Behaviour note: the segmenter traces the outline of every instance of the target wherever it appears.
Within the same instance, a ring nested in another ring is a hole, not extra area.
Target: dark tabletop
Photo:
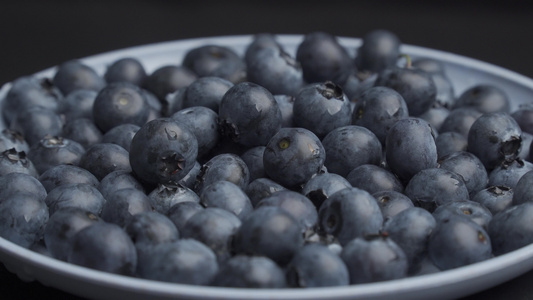
[[[28,1],[6,0],[0,7],[0,85],[23,75],[27,75],[55,65],[67,60],[132,46],[171,40],[204,36],[251,34],[261,32],[300,34],[316,31],[325,31],[338,36],[360,37],[372,29],[383,28],[391,30],[399,36],[403,43],[438,49],[475,58],[500,66],[533,78],[533,6],[526,5],[524,1],[479,1],[466,3],[457,1],[337,1],[168,1],[161,0],[107,1],[42,0]],[[2,299],[31,299],[36,298],[75,299],[75,297],[55,289],[45,287],[38,283],[25,283],[9,272],[0,263],[0,294]],[[533,299],[533,271],[508,282],[464,299]]]

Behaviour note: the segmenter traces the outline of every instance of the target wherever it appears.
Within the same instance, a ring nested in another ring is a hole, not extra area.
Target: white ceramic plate
[[[0,237],[0,261],[4,263],[7,269],[15,273],[23,280],[37,280],[42,283],[82,297],[101,299],[280,299],[445,299],[461,297],[495,286],[533,269],[533,244],[513,252],[483,262],[452,270],[426,275],[385,282],[330,288],[264,290],[203,287],[158,282],[110,274],[81,267],[50,258],[20,247]],[[477,83],[496,84],[507,93],[512,102],[512,111],[520,104],[533,100],[533,80],[505,69],[472,59],[444,52],[414,46],[404,45],[401,51],[414,57],[425,57],[437,59],[443,62],[457,94]],[[106,66],[118,58],[129,56],[138,58],[144,65],[148,73],[165,64],[180,64],[185,53],[189,49],[207,44],[229,46],[242,55],[253,37],[249,36],[230,36],[224,37],[202,38],[162,43],[125,49],[97,55],[81,59],[102,74],[105,70]],[[279,40],[289,53],[294,54],[303,37],[295,35],[278,35]],[[361,41],[353,38],[340,38],[340,42],[354,53]],[[54,67],[37,73],[38,76],[52,76],[55,71]],[[10,85],[6,84],[0,91],[0,100],[4,96]]]

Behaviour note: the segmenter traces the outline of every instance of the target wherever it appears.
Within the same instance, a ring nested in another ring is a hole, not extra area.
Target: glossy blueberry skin
[[[72,250],[69,255],[67,261],[74,264],[98,270],[116,274],[127,275],[133,275],[137,264],[137,253],[134,245],[124,230],[117,225],[104,222],[96,222],[96,223],[86,227],[78,232],[73,238]]]
[[[231,239],[241,225],[241,220],[230,212],[224,209],[213,207],[207,207],[207,208],[196,213],[189,218],[180,232],[183,239],[184,238],[191,238],[199,241],[210,248],[215,254],[219,262],[222,262],[231,257]]]
[[[91,172],[98,180],[102,180],[105,176],[114,171],[118,170],[131,171],[131,167],[128,152],[123,148],[115,144],[107,143],[98,143],[87,149],[80,159],[79,166]]]
[[[62,132],[62,128],[64,124],[60,116],[53,110],[39,106],[35,106],[19,112],[12,121],[10,125],[10,129],[21,133],[24,137],[30,147],[39,142],[43,138],[48,135],[53,136],[60,136]]]
[[[294,111],[294,104],[295,98],[294,96],[284,95],[274,95],[274,97],[280,109],[282,117],[281,127],[294,127],[293,117]]]
[[[298,46],[296,54],[296,60],[301,64],[304,80],[308,83],[314,83],[329,80],[341,85],[345,82],[351,72],[352,61],[347,51],[338,41],[336,37],[325,32],[312,32],[305,35],[304,39]]]
[[[0,176],[15,172],[24,173],[32,176],[38,178],[39,175],[34,165],[31,161],[27,156],[25,152],[18,152],[13,148],[0,152]]]
[[[441,132],[440,130],[445,120],[449,115],[450,114],[450,110],[437,103],[430,108],[425,112],[419,116],[422,119],[426,121],[430,124],[438,131],[439,131],[439,136]]]
[[[488,233],[490,234],[494,255],[501,255],[516,250],[533,242],[533,232],[530,225],[532,221],[533,213],[533,203],[529,202],[524,202],[524,203],[512,206],[494,215],[489,225]]]
[[[353,186],[345,178],[337,174],[333,173],[319,173],[314,176],[305,183],[301,191],[301,193],[311,200],[314,205],[319,208],[326,199],[333,194],[338,191]]]
[[[352,115],[352,124],[367,128],[374,133],[381,143],[384,144],[388,132],[394,123],[401,119],[407,118],[409,114],[406,102],[400,94],[391,88],[380,86],[375,86],[364,91],[361,96],[357,98],[356,106]]]
[[[507,113],[496,112],[498,113],[488,113],[481,116],[473,123],[468,135],[468,151],[477,156],[482,162],[488,171],[492,170],[504,162],[510,162],[517,157],[521,146],[521,129],[514,119]]]
[[[377,236],[379,237],[370,237],[366,239],[362,237],[355,238],[345,245],[340,256],[346,265],[350,275],[350,283],[355,284],[375,282],[403,278],[407,276],[408,266],[407,257],[401,248],[391,239]]]
[[[530,171],[522,175],[514,188],[509,188],[512,192],[512,201],[513,205],[518,205],[524,203],[533,201],[533,171]]]
[[[458,151],[442,158],[439,163],[441,168],[455,173],[461,175],[471,197],[481,190],[487,187],[489,180],[488,174],[481,161],[473,154],[465,151]]]
[[[511,114],[512,117],[516,120],[523,132],[527,132],[528,133],[533,134],[533,105],[529,104],[521,104],[518,109]]]
[[[59,165],[49,169],[44,172],[39,176],[39,180],[45,188],[48,193],[56,187],[64,184],[83,183],[89,184],[96,187],[99,183],[99,181],[93,174],[86,170],[82,168],[77,166],[67,165]]]
[[[509,207],[513,204],[514,190],[508,187],[502,186],[492,186],[484,189],[475,194],[471,199],[471,200],[479,203],[486,207],[494,215],[495,215]]]
[[[300,249],[295,255],[289,264],[286,273],[288,285],[292,287],[308,288],[317,287],[340,286],[349,285],[350,281],[348,268],[339,256],[330,250],[327,246],[319,244],[308,244]]]
[[[373,30],[369,32],[363,37],[361,46],[356,51],[355,65],[356,65],[358,71],[377,73],[380,72],[389,67],[394,66],[399,57],[401,41],[393,32],[386,30],[379,29],[377,30]]]
[[[200,173],[202,165],[197,161],[196,161],[193,167],[186,176],[179,180],[178,183],[179,184],[186,187],[193,190],[196,183],[197,177]]]
[[[47,194],[45,201],[49,209],[50,215],[54,215],[54,212],[64,207],[79,207],[99,216],[106,200],[98,190],[97,188],[92,185],[83,183],[74,183],[72,184],[64,184],[56,187]]]
[[[153,211],[148,211],[146,212],[142,212],[132,216],[128,223],[125,225],[124,229],[135,245],[139,252],[147,251],[149,247],[161,244],[177,241],[181,235],[171,220],[163,214]]]
[[[533,165],[531,162],[520,160],[522,159],[517,159],[513,161],[508,163],[503,163],[489,173],[489,179],[488,186],[506,186],[515,189],[516,185],[522,176],[528,172],[533,170]]]
[[[230,138],[237,143],[247,147],[266,145],[270,139],[281,127],[281,112],[272,94],[268,90],[261,86],[250,82],[243,82],[233,86],[226,92],[221,101],[218,112],[220,129],[222,135]]]
[[[430,235],[428,243],[428,254],[433,263],[441,270],[447,270],[467,265],[486,260],[492,257],[492,248],[491,244],[492,234],[490,235],[478,224],[463,216],[451,216],[438,222],[436,227]]]
[[[299,62],[297,62],[294,58],[279,47],[268,47],[257,51],[250,57],[247,63],[247,79],[266,88],[273,94],[277,94],[296,95],[304,85],[303,72]]]
[[[375,134],[365,127],[354,125],[349,125],[332,130],[323,138],[322,143],[326,152],[326,156],[325,165],[329,172],[335,173],[345,177],[354,169],[362,165],[368,164],[379,165],[382,159],[382,146]]]
[[[19,132],[8,129],[3,129],[0,133],[0,152],[14,148],[16,151],[28,153],[29,151],[29,147],[28,143],[24,139],[24,138]]]
[[[114,192],[109,194],[106,198],[106,201],[102,209],[101,216],[106,222],[113,223],[123,227],[128,224],[131,218],[135,215],[143,212],[152,211],[152,207],[147,195],[144,192],[134,188],[125,188],[121,189],[118,189]]]
[[[161,184],[151,192],[148,195],[151,204],[155,211],[159,212],[163,214],[167,214],[170,208],[177,203],[189,201],[199,203],[200,199],[198,195],[192,190],[179,184]]]
[[[262,199],[257,203],[256,208],[267,206],[274,206],[279,207],[291,214],[294,218],[298,220],[303,231],[315,228],[318,222],[318,215],[316,206],[305,196],[297,192],[287,190],[275,192],[271,195]]]
[[[410,180],[405,189],[405,194],[413,201],[415,205],[424,208],[432,213],[437,207],[453,201],[465,201],[469,199],[469,193],[462,177],[456,173],[444,169],[436,168],[429,168],[419,172]]]
[[[105,132],[118,125],[125,124],[133,124],[141,126],[148,120],[149,112],[149,107],[147,101],[138,86],[127,82],[115,82],[107,85],[100,91],[95,99],[93,106],[93,118],[96,125],[104,132]]]
[[[39,106],[54,110],[57,108],[59,100],[63,99],[63,95],[60,91],[49,78],[39,78],[32,76],[24,76],[14,80],[2,103],[2,115],[5,122],[9,125],[12,121],[18,112],[23,111],[35,106]]]
[[[419,69],[395,67],[390,67],[381,72],[375,82],[375,86],[383,86],[391,88],[397,91],[404,99],[407,105],[410,116],[419,116],[429,109],[436,101],[436,96],[437,90],[434,82],[430,74]]]
[[[173,114],[171,117],[174,120],[188,125],[190,130],[196,137],[198,144],[198,157],[201,157],[207,154],[218,142],[220,138],[218,123],[218,114],[214,111],[206,107],[198,106],[185,108]]]
[[[122,147],[129,152],[130,150],[131,142],[133,138],[137,132],[140,128],[140,126],[133,124],[122,124],[116,126],[105,133],[102,137],[101,142],[106,143],[111,143],[116,144]]]
[[[36,199],[42,200],[43,202],[47,194],[47,192],[42,183],[36,178],[28,174],[22,173],[14,172],[0,176],[0,203],[16,194],[21,193],[26,193],[34,195]]]
[[[450,131],[448,132],[440,133],[437,137],[435,141],[439,160],[443,159],[447,156],[452,154],[456,152],[465,151],[467,150],[468,142],[467,137],[459,133]]]
[[[350,125],[351,121],[351,113],[350,103],[340,86],[330,81],[315,83],[303,87],[296,96],[293,106],[293,120],[295,127],[300,127],[308,129],[322,139],[331,131],[337,128]]]
[[[147,74],[142,63],[136,58],[132,57],[124,57],[114,61],[111,65],[108,66],[104,74],[104,78],[108,84],[116,82],[128,82],[134,84],[138,86],[142,86]]]
[[[498,87],[493,85],[484,84],[480,84],[472,87],[463,92],[458,98],[455,103],[455,107],[471,107],[483,113],[488,113],[499,112],[510,113],[510,102],[505,92]]]
[[[204,45],[192,49],[187,52],[183,58],[182,65],[190,69],[199,77],[213,76],[223,78],[234,83],[241,82],[245,76],[246,72],[246,66],[243,59],[233,50],[228,47],[217,45]]]
[[[323,203],[319,209],[319,226],[322,231],[328,234],[335,236],[343,246],[356,238],[379,233],[383,222],[383,216],[375,198],[366,191],[356,188],[347,188],[337,192],[332,195]]]
[[[201,106],[209,108],[218,113],[220,103],[224,95],[234,84],[228,80],[218,77],[209,76],[199,78],[186,87],[183,94],[183,98],[181,102],[181,107],[185,108],[197,106]]]
[[[285,265],[289,263],[295,253],[302,247],[304,242],[302,232],[299,222],[289,213],[279,207],[265,206],[254,210],[243,220],[241,225],[235,235],[233,241],[233,251],[237,254],[262,255],[270,258],[280,265]]]
[[[80,118],[86,118],[92,120],[93,115],[92,112],[92,108],[96,97],[99,92],[92,90],[79,89],[72,92],[68,95],[62,98],[58,101],[57,108],[57,112],[61,115],[65,117],[66,121],[69,121]]]
[[[260,256],[235,255],[227,260],[225,263],[220,266],[220,270],[214,278],[212,284],[213,286],[243,288],[282,288],[286,287],[285,272],[276,263],[267,257]]]
[[[98,222],[103,222],[103,220],[95,214],[78,207],[65,207],[56,211],[49,219],[44,231],[44,242],[50,254],[55,258],[66,261],[71,251],[73,237],[81,230]]]
[[[58,67],[53,79],[53,84],[58,87],[61,92],[66,96],[71,92],[75,90],[82,89],[98,91],[102,89],[105,85],[105,80],[99,75],[98,75],[94,69],[78,60],[72,60],[61,63]]]
[[[395,175],[386,169],[376,165],[368,164],[363,164],[350,171],[346,177],[347,181],[353,186],[365,190],[371,194],[382,191],[392,191],[403,192],[404,188],[403,184],[398,179]]]
[[[263,160],[265,171],[269,177],[283,186],[291,188],[305,183],[314,175],[320,172],[325,162],[326,154],[324,147],[316,135],[304,128],[282,128],[276,133],[268,143],[264,152]]]
[[[158,99],[164,103],[167,96],[181,88],[188,86],[197,79],[196,74],[189,69],[183,66],[171,65],[165,65],[153,71],[145,80],[143,87],[155,95]]]
[[[140,180],[149,184],[168,183],[176,182],[185,177],[195,164],[198,152],[198,143],[196,138],[193,133],[189,130],[187,125],[180,123],[168,118],[160,118],[151,121],[142,126],[133,138],[130,146],[129,159],[134,173]]]
[[[463,216],[468,218],[479,225],[484,229],[487,230],[489,223],[493,216],[489,209],[483,205],[477,202],[473,201],[456,201],[452,202],[449,202],[440,206],[432,213],[435,218],[438,222],[451,217],[453,215],[458,215]]]
[[[39,143],[32,145],[27,157],[33,162],[35,167],[40,174],[52,167],[63,164],[78,165],[82,157],[85,152],[85,148],[80,144],[72,140],[60,137],[50,137],[52,136],[43,138]]]
[[[403,250],[408,260],[410,273],[412,273],[419,268],[423,258],[427,255],[427,245],[430,235],[437,225],[437,221],[431,213],[419,207],[411,207],[400,212],[384,222],[383,231],[391,239]]]
[[[138,273],[139,277],[153,280],[193,285],[208,285],[218,271],[218,264],[215,256],[212,250],[203,244],[193,239],[183,239],[174,242],[159,244],[150,249],[145,253],[139,255]]]
[[[425,120],[410,117],[410,118],[399,120],[391,128],[387,136],[386,141],[385,154],[387,163],[392,172],[403,182],[407,182],[417,173],[422,170],[429,168],[433,168],[437,166],[437,152],[434,135],[431,126]]]
[[[144,193],[144,188],[142,184],[136,179],[130,171],[121,170],[117,170],[112,172],[108,174],[99,182],[97,187],[101,194],[106,198],[111,194],[117,190],[128,188],[136,189]]]
[[[191,201],[186,201],[177,203],[170,208],[167,212],[167,216],[174,224],[178,230],[178,232],[182,232],[188,219],[198,212],[199,212],[205,209],[200,203]]]
[[[263,161],[263,157],[264,151],[266,147],[264,146],[256,146],[258,147],[253,147],[247,150],[241,155],[240,154],[241,159],[245,162],[249,170],[250,174],[250,182],[258,178],[262,178],[266,176],[264,169]]]
[[[256,59],[255,56],[257,53],[266,48],[284,49],[283,47],[277,40],[276,35],[269,33],[258,33],[253,36],[252,42],[247,45],[244,56],[244,59],[247,65],[254,61]]]
[[[205,186],[200,195],[200,203],[205,207],[215,207],[223,209],[236,215],[241,220],[251,213],[253,209],[251,201],[242,189],[234,183],[227,181],[222,180],[211,183],[213,184]]]
[[[254,207],[263,199],[270,196],[274,193],[278,191],[288,190],[287,189],[274,181],[268,178],[257,178],[249,183],[245,190],[246,193],[250,199]]]
[[[226,153],[224,154],[216,155],[203,165],[197,178],[194,190],[201,194],[204,188],[218,181],[228,181],[235,184],[244,190],[249,182],[250,174],[246,164],[238,155]]]
[[[399,192],[390,190],[386,190],[384,191],[377,192],[371,195],[376,199],[379,206],[383,216],[385,220],[396,215],[402,211],[412,207],[414,207],[414,205],[410,198]]]
[[[0,236],[20,246],[27,248],[42,238],[45,227],[49,219],[49,213],[47,205],[40,199],[33,194],[21,192],[14,194],[0,202],[0,218],[2,221],[0,224]]]
[[[440,128],[439,133],[452,132],[456,132],[461,134],[467,137],[469,133],[470,129],[472,125],[482,114],[482,113],[472,108],[468,107],[460,107],[450,111]]]
[[[86,149],[95,144],[102,142],[103,135],[99,128],[96,126],[92,120],[85,118],[79,118],[67,122],[64,126],[62,132],[62,138],[67,139],[74,141],[78,143]]]

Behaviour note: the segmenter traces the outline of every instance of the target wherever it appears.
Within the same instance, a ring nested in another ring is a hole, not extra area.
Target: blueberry
[[[422,114],[419,117],[424,120],[431,124],[435,129],[441,133],[441,128],[444,122],[449,115],[451,111],[447,108],[446,108],[439,104],[436,104],[431,107]]]
[[[199,162],[197,161],[196,161],[193,167],[186,176],[179,180],[178,183],[179,184],[190,189],[194,189],[198,175],[199,175],[201,170],[201,166]]]
[[[482,163],[476,156],[471,153],[464,151],[460,151],[449,154],[441,159],[440,163],[440,168],[453,172],[461,176],[463,179],[470,196],[474,195],[481,190],[487,187],[489,183],[489,178],[487,172]]]
[[[183,98],[181,102],[181,107],[184,108],[199,106],[207,107],[216,112],[218,112],[220,103],[224,95],[234,84],[228,80],[218,77],[209,76],[199,78],[186,87],[183,93]],[[174,110],[174,111],[178,111],[178,109]]]
[[[533,232],[530,223],[531,225],[533,214],[533,203],[529,202],[524,202],[524,203],[511,206],[500,212],[494,215],[489,225],[488,231],[491,239],[494,255],[500,255],[511,252],[527,245],[533,243]]]
[[[384,222],[383,229],[384,234],[387,234],[404,252],[407,258],[409,265],[409,274],[418,270],[423,259],[427,254],[427,246],[430,235],[437,225],[437,222],[433,215],[424,209],[416,207],[411,207],[400,212]]]
[[[452,132],[456,132],[461,134],[466,137],[468,136],[470,129],[472,125],[482,114],[482,113],[472,108],[466,107],[462,107],[451,110],[446,118],[440,128],[439,133]]]
[[[137,264],[137,254],[134,245],[124,230],[117,225],[103,222],[97,222],[84,228],[74,235],[73,240],[72,249],[68,257],[68,262],[90,268],[116,274],[125,275],[133,275]]]
[[[299,193],[293,191],[285,190],[272,193],[271,195],[262,199],[257,203],[256,208],[267,206],[273,206],[281,208],[292,215],[300,224],[303,231],[313,229],[317,225],[318,217],[317,209],[313,203],[306,197]]]
[[[246,164],[249,170],[250,174],[250,182],[258,178],[261,178],[266,176],[264,169],[263,161],[263,157],[264,151],[266,147],[264,146],[257,146],[249,149],[244,152],[240,157]]]
[[[139,276],[143,278],[161,281],[193,285],[208,285],[212,280],[218,271],[218,264],[215,256],[212,250],[203,244],[193,239],[182,239],[174,242],[161,244],[154,247],[146,253],[139,255],[139,264],[138,268]]]
[[[16,148],[11,148],[0,153],[0,176],[15,172],[28,174],[38,179],[39,174],[34,165],[31,161],[27,156],[25,152],[17,152]]]
[[[254,210],[243,221],[233,240],[233,251],[237,254],[262,255],[270,258],[281,265],[285,265],[290,262],[293,256],[303,244],[303,237],[299,222],[289,213],[278,207],[265,206]]]
[[[368,164],[363,164],[350,171],[346,177],[347,181],[353,186],[365,190],[371,194],[382,191],[392,191],[403,192],[404,186],[395,175],[385,168],[376,165]]]
[[[65,117],[66,121],[74,120],[80,118],[86,118],[92,120],[93,118],[93,110],[92,108],[98,92],[93,90],[80,89],[72,92],[66,96],[59,99],[57,106],[57,112],[61,115]]]
[[[484,229],[487,230],[489,222],[492,218],[492,213],[483,205],[477,202],[473,201],[452,201],[454,202],[449,202],[438,207],[433,213],[433,215],[437,221],[440,221],[449,218],[453,215],[457,215],[464,216],[468,218],[479,225]]]
[[[167,212],[167,216],[175,225],[180,233],[183,229],[188,219],[198,212],[205,210],[203,206],[197,202],[189,201],[183,201],[185,202],[180,202],[173,205]]]
[[[257,178],[249,183],[245,190],[246,193],[250,199],[254,207],[263,199],[269,196],[278,191],[288,190],[287,189],[274,181],[270,179],[266,178]]]
[[[491,239],[485,230],[481,226],[464,216],[451,216],[438,222],[436,227],[430,236],[428,244],[428,254],[430,258],[437,267],[442,270],[446,270],[460,267],[489,259],[492,255]]]
[[[515,189],[508,187],[502,191],[512,191],[512,193],[506,193],[512,195],[512,201],[513,205],[516,205],[524,203],[533,201],[533,171],[528,171],[527,173],[523,174],[516,184]]]
[[[154,211],[146,211],[133,215],[124,227],[124,229],[135,245],[139,252],[149,251],[149,248],[159,244],[170,243],[179,240],[180,234],[171,220],[164,215]]]
[[[134,188],[124,188],[122,189],[118,189],[106,197],[106,201],[103,206],[101,214],[101,217],[107,222],[116,224],[122,227],[129,223],[130,219],[135,215],[143,212],[152,211],[152,207],[148,198],[144,192]]]
[[[219,141],[220,137],[218,123],[218,114],[214,111],[206,107],[198,106],[185,108],[175,113],[171,116],[172,119],[185,124],[189,126],[190,131],[195,135],[198,143],[198,157],[202,157],[211,151]]]
[[[248,65],[256,59],[255,57],[257,53],[266,48],[284,49],[283,47],[277,40],[276,36],[272,34],[268,33],[260,33],[254,35],[252,41],[247,45],[244,56],[245,63]]]
[[[437,93],[436,98],[438,103],[444,107],[448,108],[452,108],[456,100],[454,88],[451,81],[446,74],[445,65],[440,61],[435,59],[427,58],[418,58],[412,62],[412,67],[421,69],[431,74],[431,76],[435,84],[437,89]]]
[[[523,160],[531,161],[530,158],[530,146],[533,142],[533,135],[523,131],[521,136],[522,138],[522,147],[520,148],[518,158],[522,159]]]
[[[49,219],[44,231],[44,241],[47,248],[52,257],[65,261],[68,259],[73,243],[73,237],[81,230],[98,222],[103,222],[103,220],[93,213],[78,207],[65,207],[56,211]]]
[[[147,101],[138,86],[127,82],[119,82],[106,85],[100,92],[95,99],[93,106],[93,116],[95,124],[104,132],[109,130],[118,125],[125,124],[133,124],[141,126],[148,120],[149,112],[149,107]]]
[[[294,127],[293,117],[294,111],[294,104],[295,98],[294,96],[284,95],[274,95],[274,99],[275,99],[280,109],[282,117],[281,126],[282,127]]]
[[[39,176],[39,180],[45,188],[47,192],[49,192],[58,186],[65,184],[83,183],[91,185],[96,187],[99,183],[98,179],[94,175],[88,171],[82,168],[77,166],[67,165],[59,165],[49,169],[44,172]]]
[[[357,51],[355,60],[355,64],[359,72],[369,72],[378,73],[386,69],[395,65],[399,55],[400,55],[400,48],[401,42],[397,35],[390,31],[381,29],[373,30],[369,32],[363,37],[361,46],[357,48]]]
[[[97,188],[92,185],[84,183],[74,183],[72,184],[63,184],[56,187],[47,194],[45,201],[49,209],[50,215],[52,215],[59,209],[65,207],[79,207],[99,216],[106,200],[98,190]]]
[[[269,140],[280,128],[281,116],[281,112],[274,98],[270,92],[262,86],[249,82],[242,82],[231,87],[224,95],[221,101],[218,112],[221,134],[230,138],[234,141],[242,145],[249,147],[266,145]]]
[[[3,129],[0,133],[0,152],[14,148],[18,152],[22,152],[29,153],[29,147],[28,143],[24,139],[21,133],[8,129]]]
[[[96,126],[92,120],[85,118],[79,118],[67,122],[63,127],[62,134],[61,136],[66,139],[68,139],[78,143],[86,149],[95,144],[102,142],[103,135],[99,128]]]
[[[224,154],[216,155],[203,165],[197,179],[194,190],[201,194],[204,188],[218,181],[229,181],[244,190],[248,184],[250,176],[248,168],[245,162],[237,155],[228,153]]]
[[[413,201],[415,205],[426,209],[432,213],[437,207],[453,201],[465,201],[469,199],[469,195],[468,190],[461,175],[445,169],[435,168],[429,168],[419,172],[410,180],[405,189],[405,194]]]
[[[190,69],[200,77],[213,76],[220,77],[235,83],[242,81],[246,72],[246,67],[244,62],[235,51],[228,47],[216,45],[203,45],[189,50],[185,55],[182,62],[182,65]]]
[[[35,177],[25,173],[14,172],[0,176],[0,203],[5,200],[16,194],[21,193],[26,193],[34,195],[36,199],[42,200],[43,202],[47,194],[47,192],[42,183],[37,179]]]
[[[87,149],[85,153],[80,157],[79,166],[91,172],[98,180],[102,180],[105,176],[114,171],[120,170],[131,171],[131,169],[128,152],[123,148],[115,144],[107,143],[97,143]]]
[[[347,188],[337,192],[332,195],[323,203],[319,209],[319,226],[322,231],[328,234],[335,236],[339,241],[341,245],[345,245],[355,238],[376,234],[380,231],[383,221],[383,216],[375,198],[366,191],[356,188]]]
[[[385,220],[389,218],[394,216],[402,211],[412,207],[414,207],[414,205],[410,198],[399,192],[391,190],[382,191],[371,194],[376,200],[379,206],[383,216]]]
[[[225,264],[220,265],[220,269],[213,280],[212,285],[223,287],[248,288],[282,288],[286,287],[286,281],[284,271],[273,261],[267,257],[261,256],[236,255],[226,260]]]
[[[472,197],[471,200],[479,203],[486,207],[490,212],[494,215],[504,210],[512,205],[514,196],[514,190],[508,187],[502,186],[492,186],[481,190]]]
[[[460,133],[450,131],[448,132],[440,133],[438,137],[436,138],[435,143],[437,148],[438,158],[443,160],[447,156],[452,154],[456,152],[467,151],[468,141],[467,137]]]
[[[533,164],[530,162],[522,160],[518,158],[510,162],[505,162],[496,168],[492,170],[489,174],[489,179],[488,186],[506,186],[510,188],[514,189],[517,183],[523,175],[528,172],[533,170]]]
[[[211,249],[215,254],[219,262],[222,262],[228,259],[231,255],[231,239],[241,225],[240,219],[230,212],[224,209],[213,207],[207,207],[207,208],[197,212],[189,218],[180,232],[183,238],[191,238],[200,241]]]
[[[348,269],[350,276],[350,283],[355,284],[375,282],[403,278],[407,276],[408,266],[407,257],[401,248],[391,239],[379,236],[374,236],[366,238],[358,237],[348,242],[344,247],[341,253],[341,257]]]
[[[148,76],[144,82],[143,87],[155,95],[160,101],[164,102],[167,95],[172,93],[181,88],[188,86],[197,79],[196,74],[186,67],[174,65],[164,65],[155,70],[150,74]]]
[[[111,143],[116,144],[122,147],[129,152],[130,150],[131,142],[133,138],[137,132],[140,128],[140,126],[133,124],[122,124],[116,126],[105,133],[102,137],[101,143]]]
[[[477,156],[482,162],[488,171],[497,167],[503,162],[511,162],[517,157],[521,146],[521,130],[519,126],[513,118],[509,114],[500,112],[488,113],[481,116],[473,123],[468,135],[468,151]]]
[[[425,121],[421,119],[411,117],[409,118],[400,120],[395,123],[387,134],[385,152],[387,163],[393,173],[403,182],[409,181],[415,174],[422,170],[429,168],[433,168],[437,166],[437,152],[434,135],[431,126]]]
[[[346,49],[340,44],[335,36],[324,32],[313,32],[305,35],[303,41],[297,46],[296,59],[301,65],[303,73],[303,77],[306,82],[311,83],[321,82],[329,80],[341,85],[346,81],[351,71],[352,61]]]
[[[53,136],[61,136],[63,125],[63,121],[59,115],[52,109],[36,106],[18,112],[10,125],[10,129],[21,133],[24,137],[30,147],[39,142],[43,138],[48,135]]]
[[[9,241],[23,247],[28,248],[33,244],[42,238],[45,226],[49,219],[49,214],[47,206],[44,201],[33,194],[21,192],[12,195],[7,198],[0,201],[0,218],[2,221],[0,224],[0,236]]]
[[[284,186],[289,187],[294,187],[305,183],[314,175],[321,171],[326,157],[325,149],[317,136],[307,129],[301,128],[282,128],[276,133],[268,143],[264,152],[263,160],[265,171],[270,178]]]
[[[65,96],[74,90],[83,89],[98,91],[103,88],[105,84],[105,80],[99,75],[96,72],[93,68],[78,60],[72,60],[61,63],[58,67],[53,79],[53,84],[58,87]]]
[[[527,132],[528,133],[533,134],[533,105],[529,104],[523,104],[519,106],[517,110],[512,113],[511,116],[516,120],[520,127],[523,132]]]
[[[193,202],[199,202],[200,200],[199,196],[195,192],[190,189],[179,184],[160,184],[157,188],[150,192],[148,196],[151,204],[155,211],[165,214],[168,213],[169,209],[177,203],[190,201]]]
[[[78,165],[85,151],[84,147],[75,141],[60,137],[47,136],[38,143],[32,146],[28,154],[28,158],[33,162],[35,167],[40,174],[52,167],[63,164]]]
[[[347,266],[340,257],[325,246],[320,244],[310,244],[301,248],[294,256],[287,268],[286,275],[289,286],[305,288],[317,287],[340,286],[349,285],[350,280]]]
[[[370,88],[362,93],[357,99],[357,103],[352,115],[352,124],[367,128],[374,133],[381,143],[384,144],[388,132],[394,123],[398,120],[408,118],[409,114],[406,102],[400,94],[391,88],[380,86]]]
[[[147,74],[142,63],[136,58],[132,57],[124,57],[114,61],[111,65],[108,66],[105,72],[104,77],[107,83],[122,82],[128,82],[134,84],[141,87],[143,83],[147,76]]]
[[[200,203],[205,207],[217,207],[228,211],[236,215],[240,219],[244,218],[253,211],[253,207],[251,201],[242,189],[238,186],[230,181],[221,180],[205,186],[200,195]]]
[[[318,208],[322,205],[323,202],[333,194],[338,191],[353,186],[345,178],[337,174],[333,173],[322,173],[314,176],[305,183],[301,191],[301,193],[311,200],[314,205]]]
[[[497,86],[486,84],[480,84],[469,88],[459,96],[455,103],[455,107],[471,107],[483,113],[503,112],[506,113],[510,113],[510,102],[506,93]]]
[[[160,118],[151,121],[142,126],[133,138],[130,147],[129,158],[134,174],[142,181],[150,184],[167,183],[174,183],[186,176],[188,172],[192,169],[196,161],[198,150],[198,143],[193,133],[189,130],[187,125],[175,121],[167,118]]]
[[[334,129],[350,125],[351,121],[351,113],[350,103],[340,86],[330,81],[326,81],[319,83],[313,83],[302,88],[296,96],[293,106],[293,121],[295,126],[305,128],[311,131],[321,139],[325,137],[328,133]]]

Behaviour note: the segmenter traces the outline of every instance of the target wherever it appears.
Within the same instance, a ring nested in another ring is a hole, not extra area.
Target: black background
[[[251,34],[259,32],[301,34],[320,30],[339,36],[360,37],[372,29],[383,28],[391,30],[399,36],[403,43],[438,49],[475,58],[500,66],[533,78],[533,8],[524,1],[481,1],[477,2],[455,1],[283,1],[170,1],[166,0],[96,1],[51,0],[47,1],[4,1],[0,8],[0,85],[23,75],[27,75],[55,65],[67,60],[132,46],[171,40],[204,36]],[[53,297],[57,299],[70,299],[75,297],[54,289],[44,287],[38,283],[25,283],[9,272],[0,263],[0,294],[2,299],[27,299]],[[533,299],[533,271],[523,276],[490,290],[472,296],[467,299]]]

